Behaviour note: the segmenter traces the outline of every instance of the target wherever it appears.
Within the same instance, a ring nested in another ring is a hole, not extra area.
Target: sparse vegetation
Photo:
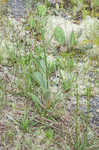
[[[46,150],[99,150],[99,123],[92,120],[95,114],[92,109],[97,109],[90,105],[92,99],[97,96],[99,100],[99,70],[98,68],[99,64],[98,59],[99,61],[99,37],[98,30],[99,26],[94,25],[96,30],[92,30],[90,39],[84,41],[82,45],[77,47],[79,37],[82,35],[80,31],[77,35],[73,30],[71,33],[68,40],[66,39],[64,30],[58,25],[49,39],[46,39],[46,23],[49,15],[59,14],[61,17],[61,12],[67,15],[75,14],[70,18],[75,21],[77,24],[88,15],[98,18],[98,8],[99,4],[96,0],[90,2],[87,0],[75,0],[65,1],[59,0],[60,3],[54,3],[54,5],[47,0],[40,2],[34,0],[34,9],[27,9],[28,15],[22,22],[22,19],[16,20],[12,17],[3,15],[6,10],[0,10],[0,82],[0,148],[7,150],[13,149],[14,150]],[[53,38],[58,44],[51,45]],[[79,15],[83,17],[79,20]],[[89,43],[91,43],[93,47],[90,47]],[[97,114],[99,113],[99,109],[98,107]],[[85,44],[88,44],[87,48],[86,48]],[[4,0],[3,4],[7,2]],[[68,5],[66,7],[66,1]]]

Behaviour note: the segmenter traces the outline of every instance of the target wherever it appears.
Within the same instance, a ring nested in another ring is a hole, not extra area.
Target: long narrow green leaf
[[[42,108],[46,109],[45,108],[42,103],[41,103],[39,98],[32,93],[28,94],[32,97],[32,100],[35,104],[36,105],[38,106],[39,104]]]

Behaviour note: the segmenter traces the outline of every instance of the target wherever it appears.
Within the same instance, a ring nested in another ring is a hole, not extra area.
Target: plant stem
[[[75,147],[76,145],[75,150],[77,150],[79,149],[79,130],[78,121],[78,117],[79,105],[79,101],[78,88],[78,83],[76,86],[76,106],[75,110],[76,116],[75,121],[76,125],[75,129],[76,135],[76,144]]]

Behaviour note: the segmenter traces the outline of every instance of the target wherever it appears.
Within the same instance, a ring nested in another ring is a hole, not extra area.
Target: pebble
[[[99,109],[97,109],[96,112],[99,113]]]

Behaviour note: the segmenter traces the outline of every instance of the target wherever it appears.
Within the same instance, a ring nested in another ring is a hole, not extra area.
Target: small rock
[[[3,150],[3,147],[0,146],[0,150]]]
[[[96,112],[99,113],[99,109],[97,109]]]

